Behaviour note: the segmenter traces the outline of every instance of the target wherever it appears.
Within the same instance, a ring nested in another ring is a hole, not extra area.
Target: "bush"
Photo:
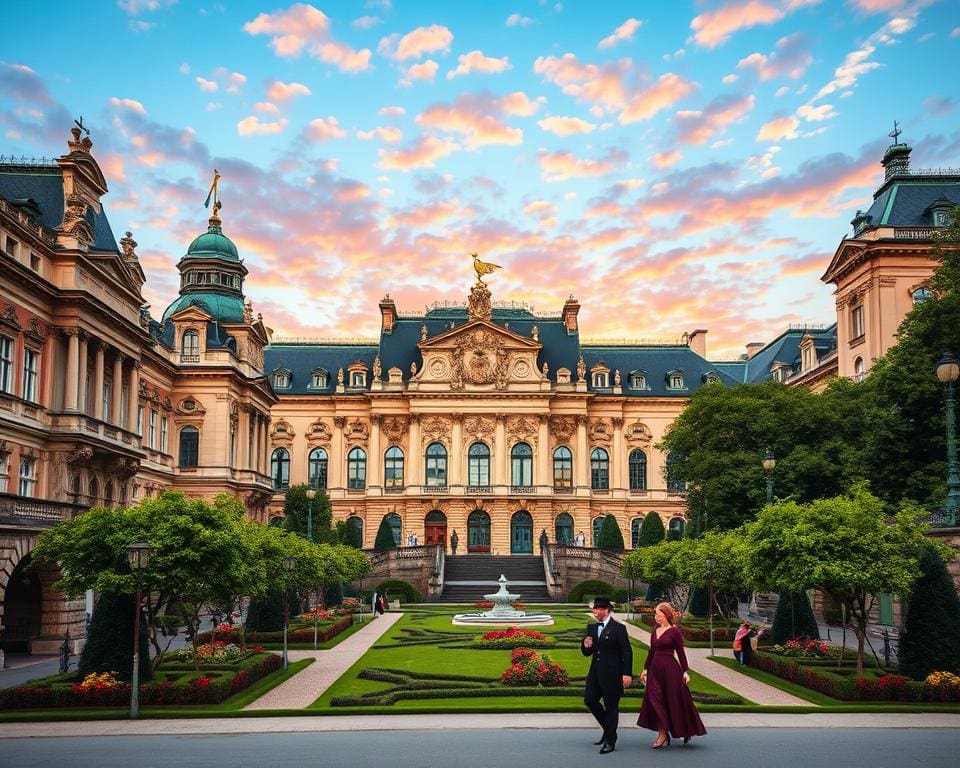
[[[661,543],[665,538],[665,530],[660,516],[656,512],[652,512],[645,515],[638,534],[638,547],[643,547]]]
[[[380,583],[374,590],[379,594],[385,594],[390,598],[395,598],[399,596],[400,600],[405,604],[422,602],[422,597],[420,592],[412,585],[406,581],[398,579],[389,579]]]
[[[933,546],[926,544],[920,554],[919,563],[921,573],[908,600],[903,632],[899,645],[899,663],[901,672],[915,679],[923,679],[936,670],[951,670],[960,671],[960,634],[957,630],[960,626],[960,600],[944,562]]]
[[[250,600],[245,625],[247,629],[254,632],[261,631],[282,631],[284,620],[284,600],[283,591],[271,591],[261,599]],[[292,605],[296,606],[296,599],[294,595],[288,594],[288,599],[293,598]]]
[[[781,644],[791,638],[805,637],[819,640],[819,629],[808,598],[806,592],[781,592],[771,632],[771,642]]]
[[[501,675],[501,681],[507,686],[523,686],[530,687],[534,686],[553,687],[565,686],[569,684],[569,675],[563,667],[551,660],[549,656],[540,654],[529,648],[517,648],[511,656],[511,666]]]
[[[702,617],[707,617],[709,612],[709,596],[707,587],[695,587],[690,602],[690,612],[693,616]]]
[[[477,649],[495,650],[525,648],[543,648],[552,647],[555,643],[554,638],[532,630],[510,627],[509,629],[492,631],[476,637],[474,642],[470,647]]]
[[[610,584],[600,580],[586,580],[575,585],[569,592],[568,597],[568,602],[583,602],[586,596],[594,596],[601,595],[612,596],[615,588]]]
[[[614,514],[607,514],[604,519],[599,532],[595,546],[601,550],[621,551],[625,549],[624,539]]]
[[[324,642],[339,634],[353,625],[352,614],[318,624],[318,642]],[[246,631],[245,640],[248,645],[271,644],[277,644],[282,643],[283,635],[282,626],[280,630],[274,631]],[[304,643],[313,641],[313,626],[311,618],[309,625],[288,628],[288,642]],[[218,636],[223,637],[228,641],[235,643],[239,642],[239,628],[228,633],[218,631]],[[205,632],[198,635],[198,643],[210,643],[212,633]]]
[[[82,651],[78,665],[78,673],[85,676],[95,673],[116,672],[121,680],[130,681],[132,673],[132,647],[134,603],[134,596],[103,593],[97,600],[86,643]],[[152,680],[153,672],[149,650],[149,638],[146,622],[141,620],[139,640],[139,679],[143,682]]]
[[[388,549],[398,547],[393,535],[393,529],[386,515],[381,520],[375,539],[374,546],[374,551],[383,551]]]

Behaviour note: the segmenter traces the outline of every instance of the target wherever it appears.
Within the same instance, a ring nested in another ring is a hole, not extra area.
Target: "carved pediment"
[[[627,429],[624,435],[628,443],[635,444],[646,444],[650,442],[652,438],[652,434],[649,428],[643,423],[638,421],[631,424]]]
[[[467,418],[464,423],[464,431],[466,435],[473,439],[486,440],[491,439],[495,432],[495,424],[493,420],[489,418],[481,416],[473,416]]]
[[[195,305],[191,305],[176,312],[168,318],[168,322],[180,323],[195,322],[201,322],[205,323],[214,319],[211,315]]]
[[[589,427],[589,438],[592,443],[609,443],[612,437],[613,428],[608,420],[604,419],[591,419]]]

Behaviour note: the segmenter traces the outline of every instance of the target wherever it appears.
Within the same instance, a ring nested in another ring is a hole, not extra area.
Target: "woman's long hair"
[[[659,610],[664,616],[671,626],[675,625],[677,616],[676,613],[670,604],[665,602],[661,602],[656,606],[656,610]]]

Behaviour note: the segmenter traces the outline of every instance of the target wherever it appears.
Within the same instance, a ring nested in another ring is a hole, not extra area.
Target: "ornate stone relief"
[[[283,420],[279,420],[271,425],[270,432],[270,438],[275,441],[284,441],[291,442],[295,436],[295,431],[289,423]]]
[[[449,517],[449,509],[450,505],[449,500],[443,499],[435,498],[428,501],[423,502],[422,514],[425,515],[431,511],[437,510]]]
[[[191,396],[189,396],[179,401],[176,408],[176,412],[181,415],[192,416],[205,416],[206,410],[201,403]],[[154,399],[159,400],[159,392],[155,389],[155,394]]]
[[[322,420],[318,419],[308,426],[307,440],[311,443],[321,443],[328,444],[331,440],[332,435],[329,428]]]
[[[567,443],[576,431],[577,425],[574,417],[566,416],[554,416],[550,418],[550,429],[555,439],[559,443]]]
[[[506,390],[508,377],[508,353],[500,336],[482,328],[477,328],[461,338],[455,348],[450,387],[455,390],[463,389],[464,383],[476,385],[494,384],[497,390]]]
[[[388,440],[395,443],[400,441],[407,429],[409,420],[404,416],[385,416],[382,421],[381,430]]]
[[[536,447],[537,441],[538,426],[537,421],[532,418],[521,416],[512,417],[508,420],[507,431],[508,443],[512,444],[519,441],[523,441],[529,443],[532,447]]]
[[[472,439],[487,440],[491,438],[495,432],[495,425],[493,420],[489,418],[480,416],[472,416],[465,419],[464,427],[464,433]]]
[[[81,194],[74,193],[66,195],[66,207],[62,223],[58,228],[62,233],[76,237],[80,241],[87,244],[94,242],[94,234],[92,228],[86,219],[88,205]]]
[[[632,423],[626,430],[624,435],[628,443],[635,444],[649,444],[652,438],[652,434],[650,430],[644,423],[638,421]]]
[[[22,328],[17,315],[15,307],[11,304],[7,304],[0,312],[0,324],[10,327],[16,331],[19,332]],[[72,331],[76,331],[76,329],[69,329]],[[68,329],[61,329],[65,331]]]
[[[369,424],[359,418],[355,418],[347,424],[344,434],[344,439],[354,442],[366,442],[369,436]]]
[[[440,441],[448,444],[451,430],[451,419],[444,417],[432,416],[424,419],[421,426],[421,440],[423,445],[436,441]]]
[[[107,471],[124,480],[131,478],[139,471],[140,465],[139,460],[123,457],[116,457],[107,468]]]
[[[593,419],[590,423],[588,431],[590,442],[595,443],[609,443],[612,438],[612,427],[607,419]]]

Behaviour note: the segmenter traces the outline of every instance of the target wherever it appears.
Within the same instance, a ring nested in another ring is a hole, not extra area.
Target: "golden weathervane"
[[[477,253],[471,254],[473,261],[473,267],[477,276],[477,282],[483,284],[482,276],[493,273],[496,270],[501,268],[501,266],[493,263],[481,261]]]

